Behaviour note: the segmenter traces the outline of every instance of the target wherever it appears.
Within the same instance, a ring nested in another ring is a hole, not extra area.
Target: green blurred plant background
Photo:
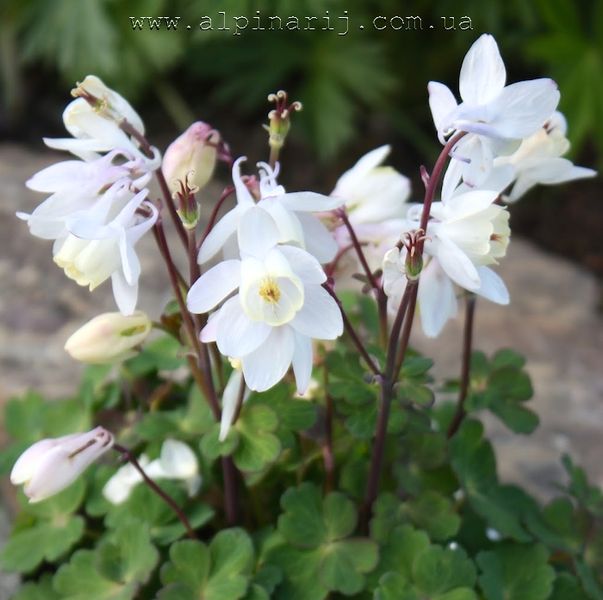
[[[225,133],[237,155],[237,138],[245,141],[253,130],[263,142],[257,123],[265,119],[267,93],[284,87],[305,106],[293,129],[293,155],[304,163],[300,183],[323,185],[326,190],[342,169],[348,167],[362,152],[384,142],[395,144],[394,164],[419,183],[414,172],[419,161],[429,165],[438,148],[427,104],[426,84],[430,78],[445,82],[456,92],[460,60],[479,33],[490,32],[496,37],[507,66],[509,81],[551,75],[562,89],[561,109],[568,118],[573,159],[588,166],[603,167],[603,0],[512,0],[485,2],[481,0],[417,0],[401,3],[396,0],[343,1],[339,0],[171,0],[3,0],[0,24],[2,95],[0,135],[33,140],[42,135],[60,134],[62,127],[58,116],[73,83],[94,72],[129,98],[145,116],[152,140],[163,134],[166,142],[194,119],[207,120]],[[590,242],[600,237],[603,224],[596,182],[579,183],[571,192],[546,189],[532,193],[530,206],[516,209],[515,226],[555,250],[574,257],[603,275],[603,259]],[[233,15],[323,16],[328,9],[336,32],[250,31],[251,26],[239,36],[218,29],[218,10]],[[421,15],[424,30],[376,31],[371,25],[374,16]],[[130,16],[181,16],[179,30],[133,30]],[[471,16],[472,31],[444,31],[441,25],[443,16],[459,18]],[[199,31],[198,24],[204,14],[214,18],[214,31]],[[567,235],[574,222],[584,225],[581,240]],[[342,11],[348,10],[350,31],[345,37],[336,34],[343,29]],[[543,212],[556,216],[542,220]],[[427,23],[440,24],[432,31]]]

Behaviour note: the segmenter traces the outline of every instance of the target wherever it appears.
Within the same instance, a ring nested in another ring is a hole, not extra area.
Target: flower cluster
[[[425,234],[423,270],[419,282],[418,299],[423,331],[430,337],[438,336],[445,323],[457,313],[457,296],[454,285],[500,304],[509,303],[509,294],[503,281],[490,267],[506,254],[510,233],[509,216],[501,201],[514,202],[535,184],[552,184],[595,175],[593,170],[575,166],[568,160],[560,157],[570,148],[565,136],[566,126],[562,115],[556,111],[559,95],[556,84],[548,78],[506,85],[506,70],[494,38],[483,34],[468,51],[461,69],[459,87],[463,102],[458,105],[451,91],[442,83],[430,82],[428,87],[430,107],[439,138],[444,144],[447,136],[453,136],[450,164],[444,176],[440,201],[431,205]],[[398,305],[407,283],[407,248],[400,244],[385,255],[383,265],[383,286],[394,308]],[[420,229],[422,205],[409,207],[402,232],[411,232]]]
[[[140,239],[155,223],[159,212],[147,199],[148,191],[146,187],[154,170],[160,167],[161,159],[159,151],[152,147],[149,156],[141,151],[135,134],[144,135],[144,126],[139,116],[123,97],[107,87],[97,77],[89,76],[72,92],[77,97],[64,109],[63,118],[66,129],[73,137],[62,139],[45,139],[46,146],[68,151],[80,159],[60,162],[37,173],[26,184],[31,190],[52,194],[30,214],[17,213],[28,224],[32,234],[40,238],[54,240],[53,253],[55,263],[63,269],[67,277],[92,290],[110,278],[117,306],[124,315],[132,314],[137,306],[138,282],[141,269],[134,247]]]

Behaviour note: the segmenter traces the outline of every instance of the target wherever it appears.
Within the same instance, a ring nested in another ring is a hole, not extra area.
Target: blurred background
[[[546,75],[556,79],[561,91],[561,109],[568,119],[573,161],[584,166],[603,169],[603,0],[461,0],[372,0],[362,2],[305,0],[221,0],[0,0],[0,237],[3,241],[0,270],[0,401],[33,385],[51,395],[74,393],[78,370],[61,349],[68,335],[97,312],[114,309],[109,288],[90,294],[69,281],[52,264],[49,245],[28,235],[27,228],[13,217],[16,210],[30,211],[43,198],[26,190],[23,183],[34,173],[60,157],[45,150],[40,137],[63,137],[61,114],[74,83],[93,72],[129,99],[145,120],[149,139],[162,149],[194,120],[205,120],[221,131],[235,155],[247,154],[252,162],[267,159],[266,134],[259,125],[267,120],[267,94],[284,88],[305,107],[296,118],[284,153],[282,182],[291,190],[307,188],[329,193],[338,176],[365,152],[386,142],[394,147],[389,163],[411,178],[417,197],[421,190],[418,165],[431,165],[440,150],[427,103],[426,84],[431,79],[442,81],[456,92],[462,56],[482,32],[495,34],[512,82]],[[503,477],[524,482],[540,495],[550,494],[560,476],[558,453],[569,451],[588,468],[596,482],[603,483],[600,443],[603,420],[601,281],[603,277],[603,214],[600,177],[563,186],[537,188],[511,208],[514,239],[500,270],[514,298],[511,309],[479,303],[476,346],[489,352],[509,345],[528,356],[528,368],[535,380],[535,407],[543,420],[536,436],[519,442],[494,423],[489,423],[500,453]],[[439,374],[457,376],[460,322],[455,322],[435,344],[416,335],[415,345],[436,358]],[[298,16],[303,29],[305,15],[324,19],[328,10],[334,31],[251,31],[254,16]],[[156,312],[167,297],[167,286],[152,254],[143,252],[143,308]],[[177,29],[133,28],[131,17],[180,17]],[[378,15],[397,27],[407,18],[403,29],[376,30],[371,23]],[[233,16],[246,15],[250,25],[235,36]],[[213,31],[198,30],[203,16],[211,19]],[[407,16],[421,16],[423,30],[416,29]],[[461,30],[461,17],[470,17],[471,29]],[[218,174],[224,184],[230,176],[223,167]],[[219,31],[224,18],[231,31]],[[221,192],[218,184],[207,196]]]

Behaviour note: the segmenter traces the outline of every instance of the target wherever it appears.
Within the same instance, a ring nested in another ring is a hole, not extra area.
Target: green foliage
[[[79,541],[84,532],[85,523],[82,517],[74,514],[83,501],[86,486],[82,480],[78,480],[68,488],[59,494],[45,500],[38,504],[29,505],[21,513],[14,529],[0,556],[0,563],[5,570],[24,573],[31,572],[44,561],[56,563]]]
[[[250,583],[254,554],[253,545],[247,533],[240,529],[228,529],[220,532],[213,538],[209,546],[196,541],[182,541],[173,545],[170,550],[170,561],[161,568],[161,580],[165,587],[161,589],[158,596],[159,600],[191,600],[202,597],[207,600],[237,600],[245,596]]]
[[[72,557],[70,561],[59,569],[54,579],[54,589],[64,598],[70,600],[82,600],[92,598],[100,600],[127,600],[135,598],[140,587],[147,581],[159,558],[158,552],[151,543],[147,529],[141,522],[131,521],[102,540],[95,550],[78,550]]]
[[[530,433],[538,426],[538,416],[523,405],[532,397],[533,392],[529,376],[523,369],[524,361],[521,356],[510,350],[506,349],[498,352],[489,361],[483,353],[473,353],[472,362],[470,389],[466,404],[467,410],[473,412],[483,409],[488,409],[498,417],[510,429],[516,433]]]
[[[504,544],[491,551],[479,553],[476,559],[481,571],[479,579],[480,586],[487,600],[521,600],[525,598],[532,600],[545,600],[550,597],[554,578],[554,570],[548,563],[549,554],[543,546],[537,545]]]

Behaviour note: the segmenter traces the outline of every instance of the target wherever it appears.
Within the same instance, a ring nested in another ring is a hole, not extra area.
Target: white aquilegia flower
[[[348,218],[361,244],[370,269],[374,272],[381,266],[382,257],[387,250],[396,244],[403,229],[410,189],[410,180],[391,167],[381,165],[391,150],[387,144],[371,151],[359,159],[357,163],[339,178],[331,195],[345,200],[345,207]],[[354,287],[352,275],[362,271],[357,255],[351,247],[351,238],[345,225],[337,225],[333,233],[341,254],[337,260],[335,275],[338,289]]]
[[[11,482],[15,485],[25,484],[23,490],[31,503],[36,503],[58,493],[67,487],[93,462],[112,447],[114,442],[112,434],[100,426],[86,433],[78,433],[52,439],[45,439],[35,443],[20,456],[13,467],[10,476]]]
[[[247,386],[254,391],[264,391],[277,384],[292,364],[297,383],[298,392],[303,393],[308,385],[312,370],[312,339],[336,339],[343,331],[341,312],[336,302],[322,286],[326,280],[326,276],[317,259],[301,248],[287,245],[276,245],[282,232],[270,214],[259,206],[248,208],[240,221],[237,234],[241,258],[223,261],[202,275],[190,289],[187,300],[189,310],[194,313],[204,313],[211,310],[236,291],[210,318],[201,335],[202,342],[215,341],[221,353],[239,360]]]
[[[273,171],[266,163],[259,163],[260,171],[260,200],[256,203],[251,193],[241,178],[240,165],[246,158],[242,157],[235,161],[232,171],[233,181],[236,191],[237,205],[220,219],[213,228],[201,246],[198,259],[200,264],[207,262],[227,246],[234,255],[237,249],[237,227],[243,215],[256,206],[271,217],[277,228],[278,234],[277,242],[295,245],[305,249],[322,263],[329,262],[337,253],[337,246],[331,234],[318,218],[309,213],[333,210],[343,204],[343,199],[334,198],[307,191],[290,193],[286,193],[284,188],[277,183],[278,168]]]
[[[108,278],[112,279],[114,295],[120,311],[127,315],[135,311],[140,265],[134,250],[135,243],[154,225],[158,215],[157,209],[147,200],[149,179],[162,162],[157,148],[151,148],[148,156],[139,149],[139,144],[132,132],[144,133],[144,126],[139,116],[123,97],[104,85],[100,79],[89,75],[73,92],[77,98],[68,105],[63,114],[65,126],[73,138],[44,140],[49,147],[69,151],[82,160],[67,160],[42,170],[26,183],[32,190],[52,194],[30,214],[18,211],[17,216],[26,221],[33,235],[54,241],[53,252],[55,263],[63,269],[68,277],[93,290]],[[128,133],[121,129],[127,121]]]
[[[54,262],[63,269],[66,275],[80,285],[89,287],[91,291],[111,277],[114,296],[118,307],[125,316],[134,313],[138,295],[138,281],[141,269],[135,246],[144,234],[149,231],[158,218],[158,212],[154,205],[144,200],[149,190],[144,190],[135,195],[128,193],[129,201],[114,215],[122,203],[109,202],[101,204],[66,225],[70,233],[62,239],[56,240],[53,250]]]
[[[509,304],[509,294],[503,281],[490,267],[506,254],[510,233],[508,222],[509,216],[505,207],[494,204],[499,192],[489,191],[471,191],[448,198],[447,204],[436,202],[432,205],[431,218],[428,223],[424,249],[424,265],[419,278],[418,303],[422,326],[426,336],[433,337],[438,335],[446,322],[457,314],[457,302],[454,284],[499,304]],[[391,302],[392,309],[398,307],[407,283],[406,270],[407,248],[394,248],[386,253],[383,263],[383,287]],[[406,230],[411,231],[418,229],[421,206],[410,210]]]
[[[197,457],[187,444],[174,439],[166,439],[162,445],[159,458],[152,461],[144,454],[137,460],[148,477],[154,480],[166,479],[183,481],[190,496],[195,495],[201,486],[201,479]],[[128,463],[120,468],[106,483],[102,491],[104,497],[113,504],[117,505],[126,501],[135,487],[144,480],[133,464]]]
[[[104,313],[93,318],[71,335],[65,344],[65,350],[76,360],[90,364],[103,364],[121,361],[136,355],[135,349],[145,340],[152,327],[151,319],[142,311],[137,311],[131,315],[125,316],[120,313]]]
[[[510,167],[512,171],[513,186],[509,193],[502,197],[506,202],[515,202],[534,186],[539,185],[552,185],[595,176],[596,170],[574,165],[570,160],[561,157],[570,149],[570,143],[566,136],[567,130],[567,123],[563,115],[559,112],[555,112],[545,125],[529,137],[523,140],[519,148],[512,155],[495,158],[493,172],[499,172]]]
[[[495,157],[513,152],[522,140],[540,129],[556,109],[560,96],[555,82],[545,78],[519,82],[505,86],[506,80],[506,70],[494,38],[484,33],[470,48],[464,59],[460,73],[459,86],[462,103],[458,105],[450,89],[441,83],[431,81],[428,86],[430,107],[440,141],[444,143],[446,137],[460,131],[469,133],[453,149],[453,158],[446,174],[444,187],[453,190],[461,179],[468,185],[472,187],[482,184],[491,169]],[[443,193],[443,197],[449,197],[451,193]]]

